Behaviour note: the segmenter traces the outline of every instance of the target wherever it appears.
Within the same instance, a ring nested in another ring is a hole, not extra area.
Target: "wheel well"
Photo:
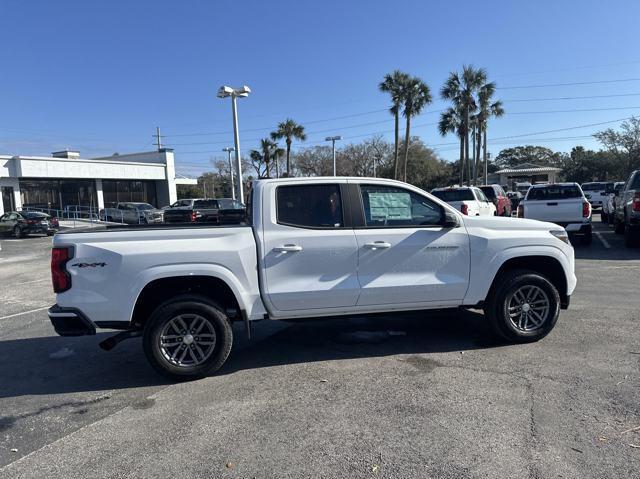
[[[206,297],[216,302],[225,310],[232,321],[241,319],[241,314],[238,302],[231,288],[221,279],[208,276],[178,276],[154,280],[146,285],[139,295],[135,305],[132,317],[132,325],[136,328],[142,328],[155,308],[169,299],[178,295],[191,293]]]
[[[487,296],[491,295],[498,279],[505,273],[517,269],[524,269],[537,272],[545,276],[558,290],[562,305],[568,304],[566,275],[562,266],[558,260],[549,256],[526,256],[508,259],[500,268],[496,274],[489,292]]]

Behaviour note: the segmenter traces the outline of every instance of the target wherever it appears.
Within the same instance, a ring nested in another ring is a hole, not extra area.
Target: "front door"
[[[276,190],[276,221],[268,223],[265,227],[263,238],[265,288],[268,301],[274,311],[300,311],[308,314],[309,310],[320,309],[324,312],[331,308],[352,308],[356,304],[359,291],[359,285],[356,272],[358,258],[356,241],[353,229],[344,224],[343,197],[341,184],[329,184],[279,185]]]
[[[421,303],[460,303],[465,296],[469,281],[470,263],[469,239],[464,226],[444,227],[444,208],[425,196],[401,187],[371,184],[360,184],[360,193],[364,214],[364,227],[355,230],[358,246],[359,269],[357,275],[362,288],[357,306]]]

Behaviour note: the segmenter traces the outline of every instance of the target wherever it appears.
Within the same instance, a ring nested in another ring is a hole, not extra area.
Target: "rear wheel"
[[[519,343],[534,342],[544,337],[554,328],[559,314],[560,298],[557,288],[545,277],[537,272],[525,270],[513,270],[505,273],[498,278],[486,303],[485,314],[493,328],[498,334],[510,342]]]
[[[581,241],[583,245],[591,245],[592,243],[592,237],[593,237],[591,228],[582,236],[582,237]]]
[[[16,238],[22,238],[24,235],[24,233],[21,227],[17,225],[13,228],[13,236]]]
[[[221,368],[230,353],[233,341],[233,333],[229,319],[220,307],[206,298],[195,296],[181,296],[169,301],[154,311],[145,327],[143,335],[143,346],[147,359],[156,371],[171,379],[188,379],[207,376]]]
[[[614,224],[614,230],[615,234],[623,234],[625,229],[624,223],[620,221],[617,217],[614,217],[613,226]]]
[[[604,212],[605,211],[601,212],[601,222],[604,223],[608,223],[608,215]]]

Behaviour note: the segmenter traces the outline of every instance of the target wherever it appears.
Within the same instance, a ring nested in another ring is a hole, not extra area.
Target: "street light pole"
[[[231,152],[235,151],[235,148],[231,147],[226,147],[221,150],[228,153],[228,159],[230,171],[230,182],[232,198],[234,201],[236,198],[234,183],[234,174],[233,167],[231,159]]]
[[[247,85],[240,88],[234,88],[227,86],[222,86],[218,91],[217,97],[222,98],[231,97],[234,134],[235,155],[236,163],[236,169],[238,177],[237,186],[238,190],[237,199],[242,203],[244,203],[244,199],[242,177],[242,171],[240,149],[238,124],[236,99],[239,97],[247,97],[251,91]]]
[[[336,157],[335,142],[339,140],[343,140],[341,136],[333,136],[331,137],[327,137],[326,136],[325,141],[331,141],[332,143],[333,159],[333,177],[337,176],[336,171]]]

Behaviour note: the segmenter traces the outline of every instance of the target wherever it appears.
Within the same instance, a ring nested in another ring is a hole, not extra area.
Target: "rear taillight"
[[[586,218],[590,217],[591,213],[591,206],[589,202],[588,201],[584,201],[586,202],[583,202],[582,216],[585,218]]]
[[[58,218],[54,217],[53,219],[52,217],[50,222],[53,227],[59,227],[59,222]]]
[[[632,210],[635,212],[640,212],[640,192],[636,192],[633,198],[632,203]]]
[[[27,222],[27,224],[34,225],[32,224],[37,224],[38,222],[38,220],[32,219],[28,219]]]
[[[196,221],[198,216],[196,212],[195,211],[191,213],[191,222],[195,222]]]
[[[517,217],[520,218],[524,218],[524,207],[521,203],[517,208]]]
[[[464,215],[468,215],[468,205],[467,205],[463,203],[461,206],[461,211]]]
[[[66,264],[73,256],[72,247],[55,247],[52,249],[51,264],[51,270],[53,289],[55,293],[61,293],[71,288],[71,276],[66,269]]]

